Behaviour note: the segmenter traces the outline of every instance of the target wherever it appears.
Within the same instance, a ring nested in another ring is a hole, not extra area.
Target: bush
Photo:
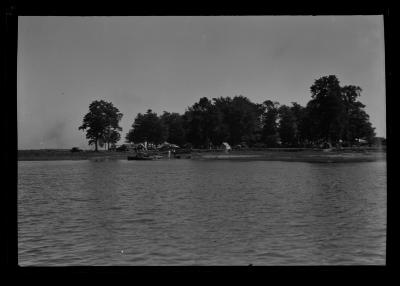
[[[118,151],[123,152],[128,150],[128,147],[126,145],[122,145],[118,147],[117,146],[116,151]]]
[[[74,147],[69,151],[74,152],[82,152],[82,150],[77,147]]]

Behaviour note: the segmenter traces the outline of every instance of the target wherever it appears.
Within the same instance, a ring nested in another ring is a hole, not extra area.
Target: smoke
[[[41,146],[42,145],[46,146],[46,148],[66,148],[67,144],[65,136],[66,122],[62,120],[58,121],[54,124],[52,126],[45,134],[42,138]]]

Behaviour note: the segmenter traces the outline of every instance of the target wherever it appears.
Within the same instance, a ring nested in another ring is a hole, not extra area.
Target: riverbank
[[[373,149],[346,150],[325,152],[321,150],[305,149],[281,149],[255,150],[236,150],[226,153],[221,151],[195,150],[193,152],[185,154],[178,154],[175,159],[213,160],[253,160],[276,161],[307,162],[324,163],[347,162],[366,162],[386,160],[386,151]],[[18,161],[35,161],[58,160],[125,160],[129,156],[134,156],[135,152],[100,151],[98,152],[90,151],[72,152],[68,150],[47,149],[49,150],[18,150]]]
[[[36,161],[59,160],[85,160],[108,159],[125,159],[130,154],[136,154],[133,152],[126,152],[104,151],[95,152],[93,151],[89,151],[71,152],[70,150],[52,149],[46,149],[44,150],[18,150],[18,161]]]

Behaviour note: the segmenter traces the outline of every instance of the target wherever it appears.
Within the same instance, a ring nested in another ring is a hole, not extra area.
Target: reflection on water
[[[173,160],[169,161],[122,161],[64,161],[18,162],[18,257],[20,265],[245,265],[251,264],[256,265],[385,264],[386,238],[386,162],[365,163],[321,164],[255,161],[246,162]]]

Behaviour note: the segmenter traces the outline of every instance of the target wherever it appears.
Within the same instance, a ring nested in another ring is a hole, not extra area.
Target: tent
[[[159,145],[158,148],[161,149],[174,149],[181,148],[178,145],[169,143],[165,141],[165,142]]]
[[[223,149],[227,150],[231,150],[231,146],[226,142],[223,142],[222,145]]]

